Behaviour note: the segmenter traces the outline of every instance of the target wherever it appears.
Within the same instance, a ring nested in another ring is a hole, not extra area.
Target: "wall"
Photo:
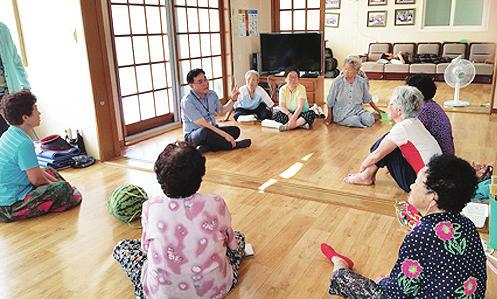
[[[267,0],[231,0],[231,15],[232,35],[232,39],[234,63],[234,72],[235,80],[239,86],[244,85],[245,84],[244,73],[250,69],[250,61],[252,53],[260,51],[260,45],[259,36],[253,37],[240,37],[238,27],[238,9],[258,9],[259,32],[265,33],[271,31],[271,1]]]
[[[495,12],[490,14],[488,26],[489,30],[485,31],[458,32],[452,31],[422,31],[420,27],[422,20],[423,0],[417,0],[415,5],[396,5],[394,0],[388,0],[388,6],[367,6],[368,0],[341,0],[341,9],[328,11],[340,13],[339,28],[334,28],[326,27],[325,32],[325,37],[328,41],[328,47],[331,47],[340,65],[347,54],[360,54],[367,53],[368,47],[371,42],[429,42],[458,41],[465,38],[471,42],[480,42],[497,41],[497,18],[495,13],[497,10],[497,0],[487,0],[491,2],[490,12]],[[414,26],[394,26],[394,19],[395,9],[403,9],[405,8],[416,8],[416,18]],[[387,26],[379,28],[370,28],[366,27],[367,11],[381,11],[387,9]]]
[[[57,133],[63,136],[65,128],[76,128],[82,130],[88,152],[98,158],[99,154],[96,126],[95,111],[86,50],[79,0],[45,0],[41,1],[23,0],[18,0],[20,19],[22,24],[27,54],[28,63],[27,72],[33,93],[38,97],[38,106],[42,114],[42,124],[36,131],[39,137]],[[2,1],[0,19],[12,20],[13,12],[5,3],[12,1]],[[9,27],[14,29],[9,20]]]

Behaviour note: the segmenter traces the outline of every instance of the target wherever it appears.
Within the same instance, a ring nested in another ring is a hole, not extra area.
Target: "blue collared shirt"
[[[185,136],[198,129],[202,128],[193,122],[203,117],[208,122],[216,127],[216,122],[215,117],[216,113],[221,111],[223,107],[220,102],[218,96],[214,91],[210,90],[205,96],[201,97],[191,89],[190,92],[184,96],[181,102],[181,116],[183,124],[183,130]]]

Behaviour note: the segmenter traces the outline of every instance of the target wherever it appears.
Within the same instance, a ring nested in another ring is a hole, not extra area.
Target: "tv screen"
[[[311,33],[260,33],[262,72],[279,72],[283,71],[290,66],[295,66],[301,71],[321,71],[322,53],[322,34],[319,32]]]

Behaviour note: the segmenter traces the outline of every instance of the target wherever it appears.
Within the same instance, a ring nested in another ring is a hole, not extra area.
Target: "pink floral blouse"
[[[224,298],[232,286],[233,274],[232,269],[226,254],[227,245],[230,249],[237,249],[237,244],[231,225],[231,217],[227,207],[222,197],[215,195],[207,195],[195,194],[187,198],[176,199],[163,196],[153,198],[144,203],[142,217],[143,232],[142,237],[142,251],[146,252],[147,259],[142,268],[142,282],[146,298]]]

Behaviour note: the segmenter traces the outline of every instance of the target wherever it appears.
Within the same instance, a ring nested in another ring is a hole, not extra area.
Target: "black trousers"
[[[192,132],[185,136],[185,140],[189,143],[195,146],[201,145],[205,145],[209,147],[211,151],[228,150],[233,149],[232,144],[223,137],[214,132],[209,129],[205,128],[201,128]],[[240,136],[240,129],[235,126],[225,126],[223,127],[219,127],[217,128],[231,135],[235,140]]]
[[[267,107],[265,103],[260,103],[258,107],[256,109],[252,110],[241,108],[236,108],[234,114],[234,119],[237,120],[240,115],[249,115],[256,114],[256,115],[259,120],[270,119],[272,118],[272,113]]]
[[[396,149],[375,164],[377,167],[382,168],[386,166],[390,174],[399,186],[406,192],[410,192],[410,185],[413,184],[416,179],[417,175],[411,166],[402,154],[402,153],[398,147]],[[370,150],[371,152],[377,149],[382,141],[388,133],[379,139],[374,143]]]

